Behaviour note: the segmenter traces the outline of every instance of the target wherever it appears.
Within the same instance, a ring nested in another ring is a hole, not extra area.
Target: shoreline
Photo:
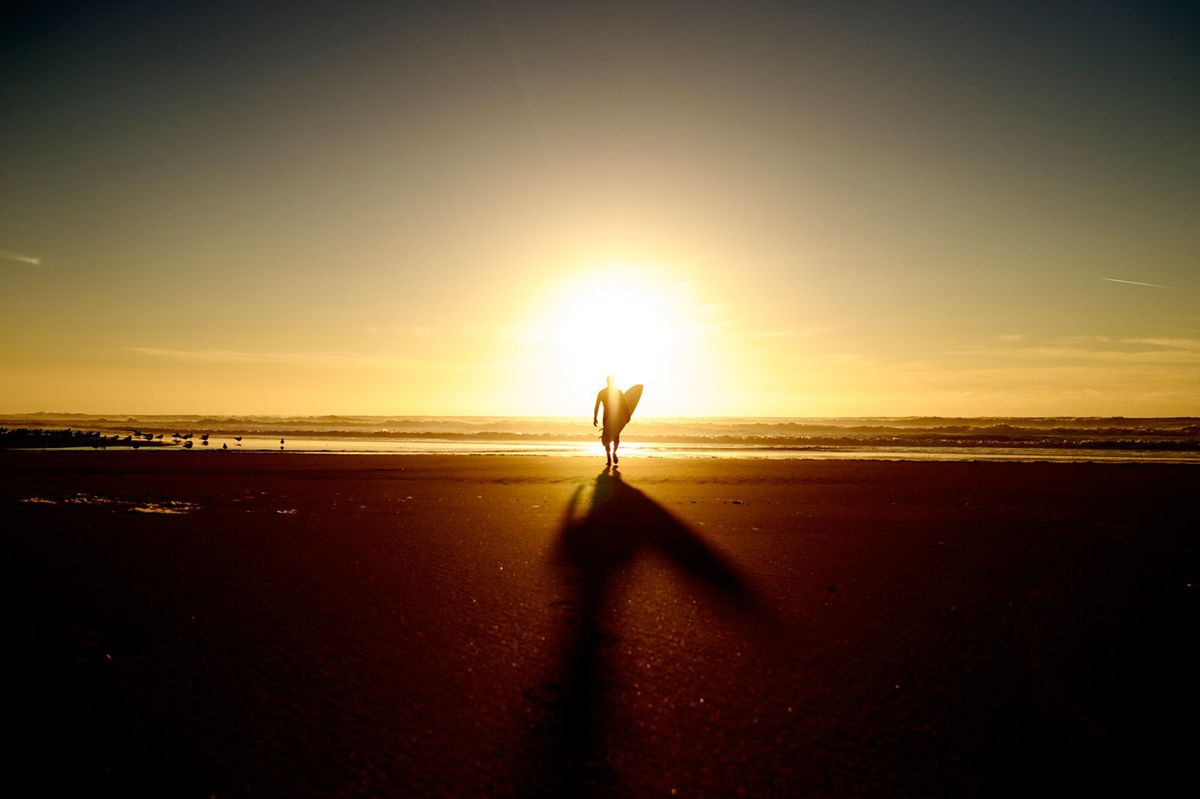
[[[758,461],[814,461],[908,463],[1014,463],[1037,464],[1062,463],[1200,465],[1200,453],[1173,453],[1175,457],[1161,451],[1139,451],[1054,449],[1034,452],[1011,449],[974,448],[954,451],[941,450],[901,449],[878,452],[752,448],[641,450],[632,445],[629,452],[623,454],[626,463],[661,460],[670,461],[703,460],[720,462],[741,460]],[[512,449],[487,449],[476,446],[465,447],[450,442],[443,449],[428,449],[427,443],[408,450],[396,450],[367,447],[360,449],[311,449],[293,444],[291,448],[223,448],[214,446],[186,448],[173,445],[90,447],[46,447],[0,448],[0,458],[6,453],[21,455],[57,453],[91,454],[151,451],[188,453],[191,458],[200,453],[219,453],[224,457],[256,455],[380,457],[500,457],[593,460],[604,457],[582,452],[582,446],[557,452],[551,444],[542,449],[530,449],[528,444],[514,444]]]
[[[684,419],[636,418],[622,444],[626,457],[709,458],[913,460],[1116,461],[1200,463],[1200,418],[1056,418],[1030,417],[936,418],[932,417],[807,419],[700,418]],[[207,416],[151,417],[47,416],[21,419],[0,419],[0,448],[165,448],[279,451],[281,442],[287,451],[434,454],[592,455],[598,448],[596,431],[577,417],[217,417]]]

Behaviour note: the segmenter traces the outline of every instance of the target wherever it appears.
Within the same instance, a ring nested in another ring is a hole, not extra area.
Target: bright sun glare
[[[697,365],[697,340],[703,331],[701,311],[693,301],[689,284],[665,280],[650,270],[614,266],[593,270],[560,285],[549,297],[547,313],[537,328],[549,370],[546,390],[565,407],[589,402],[609,374],[614,375],[621,389],[640,382],[648,386],[642,406],[650,415],[676,415],[686,413],[691,404],[688,399],[693,370]]]

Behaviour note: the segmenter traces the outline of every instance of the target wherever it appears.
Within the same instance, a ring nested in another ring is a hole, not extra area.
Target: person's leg
[[[613,438],[612,459],[613,463],[619,463],[619,459],[617,455],[617,449],[619,445],[619,435]]]
[[[612,443],[606,432],[602,432],[602,442],[605,450],[607,463],[611,465],[612,461],[612,453],[610,450]]]

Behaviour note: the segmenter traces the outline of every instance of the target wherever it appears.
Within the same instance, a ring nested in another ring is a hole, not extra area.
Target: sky
[[[657,416],[1052,415],[1200,416],[1200,14],[1183,3],[513,3],[476,3],[108,3],[19,3],[0,12],[0,412],[587,415],[606,374],[646,386],[641,413]]]

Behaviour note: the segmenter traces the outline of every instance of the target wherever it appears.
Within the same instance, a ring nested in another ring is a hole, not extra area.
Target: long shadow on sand
[[[666,561],[694,590],[719,598],[739,612],[754,613],[758,605],[745,578],[695,532],[660,505],[622,480],[620,471],[606,469],[595,479],[590,504],[582,514],[580,507],[584,486],[577,488],[567,507],[556,544],[554,561],[561,572],[570,598],[555,603],[567,611],[559,644],[558,679],[545,685],[530,698],[543,707],[545,714],[535,730],[535,752],[525,790],[540,795],[576,796],[603,793],[618,778],[603,745],[614,711],[609,700],[612,666],[608,653],[617,638],[613,629],[612,608],[632,562],[642,553],[653,554]]]

